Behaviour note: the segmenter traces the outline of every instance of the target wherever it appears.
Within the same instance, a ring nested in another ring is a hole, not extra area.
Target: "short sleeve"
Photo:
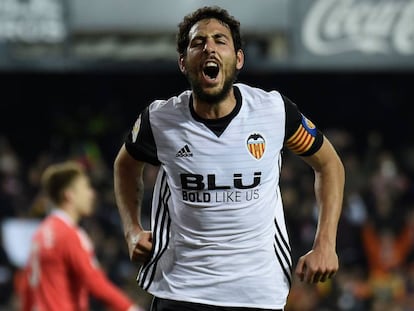
[[[296,104],[295,104],[288,98],[282,95],[285,105],[286,116],[285,141],[285,146],[294,153],[301,156],[308,156],[317,152],[323,144],[323,135],[311,120],[310,120],[300,112]]]
[[[160,162],[157,156],[157,150],[153,134],[151,127],[148,107],[146,107],[138,117],[131,131],[127,135],[125,139],[125,146],[130,155],[136,160],[145,162],[149,163],[153,165],[159,165]]]

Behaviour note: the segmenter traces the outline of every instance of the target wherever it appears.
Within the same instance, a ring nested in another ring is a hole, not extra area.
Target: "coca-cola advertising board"
[[[292,27],[298,27],[295,32],[294,44],[296,56],[295,62],[303,67],[316,67],[360,69],[371,68],[377,69],[386,68],[398,68],[403,69],[414,68],[414,0],[296,0],[296,20],[300,22]]]

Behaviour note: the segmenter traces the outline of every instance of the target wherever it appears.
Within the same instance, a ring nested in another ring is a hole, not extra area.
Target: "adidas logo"
[[[193,155],[193,154],[190,150],[189,146],[187,144],[176,153],[176,157],[192,157]]]

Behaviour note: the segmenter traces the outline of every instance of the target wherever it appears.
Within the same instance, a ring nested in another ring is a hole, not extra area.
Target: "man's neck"
[[[204,102],[198,99],[194,95],[193,100],[193,108],[195,112],[200,118],[207,119],[218,119],[224,117],[228,115],[232,112],[236,105],[236,99],[232,88],[229,93],[222,101],[215,103],[210,103]]]
[[[67,215],[73,222],[73,223],[78,224],[80,219],[79,213],[75,211],[74,210],[71,206],[65,205],[61,206],[58,208]]]

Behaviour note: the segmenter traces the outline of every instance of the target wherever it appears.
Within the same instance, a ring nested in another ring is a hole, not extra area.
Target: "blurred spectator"
[[[14,288],[13,279],[15,270],[9,259],[9,257],[5,251],[2,244],[0,247],[0,305],[6,305],[12,302],[13,286]],[[2,240],[2,235],[0,232],[0,240]]]
[[[21,171],[21,165],[20,160],[6,137],[0,135],[0,207],[0,218],[16,216],[21,216],[22,212],[22,207],[25,203],[24,191],[23,186],[23,181],[20,175]]]

